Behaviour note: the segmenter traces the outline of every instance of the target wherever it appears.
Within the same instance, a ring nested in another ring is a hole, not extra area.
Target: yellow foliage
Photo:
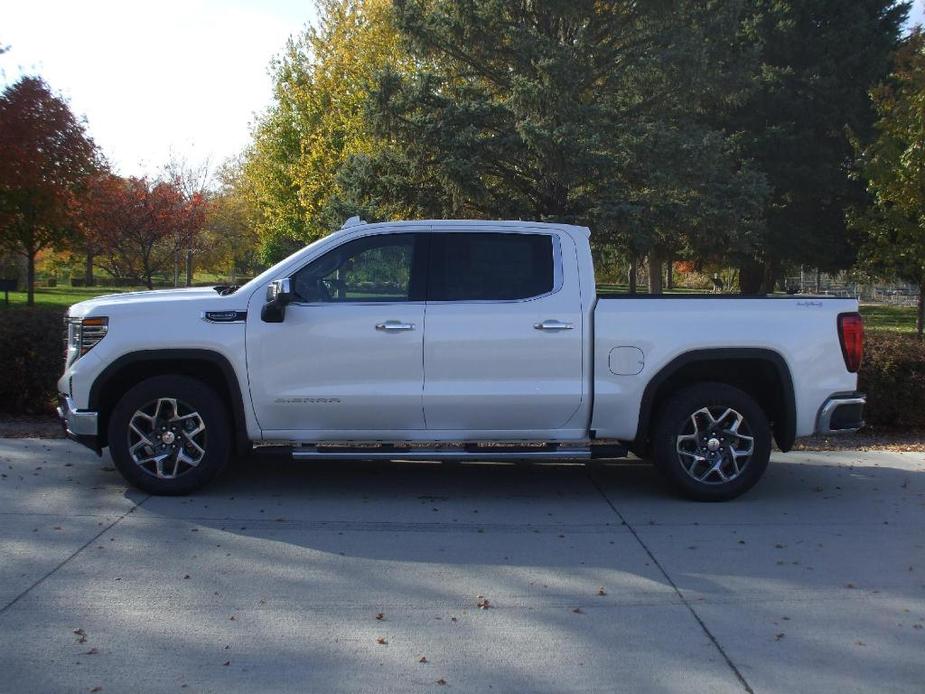
[[[390,0],[318,0],[319,25],[290,40],[283,55],[274,63],[275,85],[274,103],[254,128],[254,143],[247,153],[244,171],[259,217],[257,225],[266,256],[280,255],[273,249],[291,239],[306,242],[330,232],[323,219],[326,206],[337,189],[337,171],[350,155],[372,152],[376,142],[364,126],[364,102],[378,72],[388,66],[401,71],[408,59],[402,50],[392,18]]]

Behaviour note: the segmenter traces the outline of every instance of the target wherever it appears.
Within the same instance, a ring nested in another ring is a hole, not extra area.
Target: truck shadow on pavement
[[[9,553],[0,573],[5,593],[0,636],[9,681],[20,690],[61,690],[80,682],[118,692],[146,681],[151,689],[173,690],[182,684],[211,690],[404,690],[431,687],[439,677],[464,690],[541,691],[629,689],[742,691],[741,675],[754,691],[916,690],[925,677],[925,467],[921,456],[849,452],[776,454],[765,478],[752,491],[734,502],[709,504],[684,501],[671,493],[651,466],[633,462],[589,466],[243,461],[200,493],[187,497],[150,497],[127,488],[110,463],[62,442],[0,443],[5,478],[0,483]],[[78,627],[90,636],[85,644],[74,639]]]
[[[669,632],[655,638],[637,621],[647,610],[690,610],[752,682],[770,689],[787,682],[796,690],[905,686],[925,676],[920,656],[925,643],[925,466],[895,458],[844,453],[778,455],[760,485],[736,501],[709,505],[675,497],[651,466],[637,462],[593,465],[499,465],[394,463],[268,463],[240,465],[205,493],[185,500],[149,499],[142,507],[146,513],[240,539],[228,558],[239,556],[230,571],[250,576],[252,601],[285,606],[297,602],[296,595],[324,595],[333,606],[356,606],[371,613],[409,609],[428,620],[477,618],[480,599],[513,616],[515,643],[541,633],[591,654],[626,638],[637,638],[651,650],[671,652]],[[499,682],[510,686],[551,687],[538,670],[531,681],[514,666]],[[690,673],[691,664],[666,656],[664,667]],[[596,615],[592,622],[577,622],[583,614]]]

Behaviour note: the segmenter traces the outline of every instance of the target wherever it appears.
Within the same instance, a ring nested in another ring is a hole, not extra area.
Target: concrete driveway
[[[601,467],[315,463],[272,463],[235,469],[201,495],[158,499],[127,488],[108,461],[63,440],[0,439],[0,692],[261,691],[703,691],[720,692],[923,691],[925,687],[925,464],[922,454],[840,452],[777,454],[763,482],[743,499],[727,504],[694,504],[668,495],[649,466],[632,463]]]

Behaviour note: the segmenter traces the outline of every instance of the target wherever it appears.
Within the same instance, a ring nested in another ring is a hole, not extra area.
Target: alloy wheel
[[[755,450],[754,438],[745,418],[741,413],[731,408],[710,406],[698,409],[689,416],[676,438],[676,449],[681,466],[690,477],[700,483],[714,485],[724,484],[733,481],[745,471]]]
[[[148,474],[161,479],[175,479],[197,467],[204,458],[206,450],[206,427],[203,418],[196,410],[176,398],[162,397],[148,403],[135,411],[129,421],[128,442],[128,451],[134,463]]]

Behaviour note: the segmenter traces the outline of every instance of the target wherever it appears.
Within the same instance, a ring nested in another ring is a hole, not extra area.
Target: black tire
[[[661,408],[653,431],[652,446],[656,466],[680,493],[691,499],[701,501],[725,501],[739,496],[755,485],[764,473],[769,463],[771,447],[771,432],[767,417],[761,407],[745,392],[726,384],[706,382],[687,387],[671,395]],[[752,438],[750,453],[746,458],[744,452],[749,450],[748,438]],[[733,411],[723,418],[727,410]]]
[[[108,437],[110,453],[116,467],[129,483],[152,495],[184,495],[199,489],[222,471],[227,465],[231,449],[231,430],[227,410],[214,390],[200,381],[184,376],[165,375],[149,378],[130,389],[117,403],[109,420]],[[143,441],[138,429],[151,436],[144,439],[154,442],[158,448],[153,448]],[[143,460],[150,457],[150,462],[142,464],[136,461],[130,448],[135,449],[135,456]],[[156,437],[153,430],[160,431],[169,427],[171,432]],[[184,432],[185,427],[196,435],[190,437]],[[195,466],[185,461],[199,458]],[[201,424],[204,428],[200,433],[195,433]],[[166,456],[160,463],[156,458]],[[171,444],[163,442],[169,437]]]

